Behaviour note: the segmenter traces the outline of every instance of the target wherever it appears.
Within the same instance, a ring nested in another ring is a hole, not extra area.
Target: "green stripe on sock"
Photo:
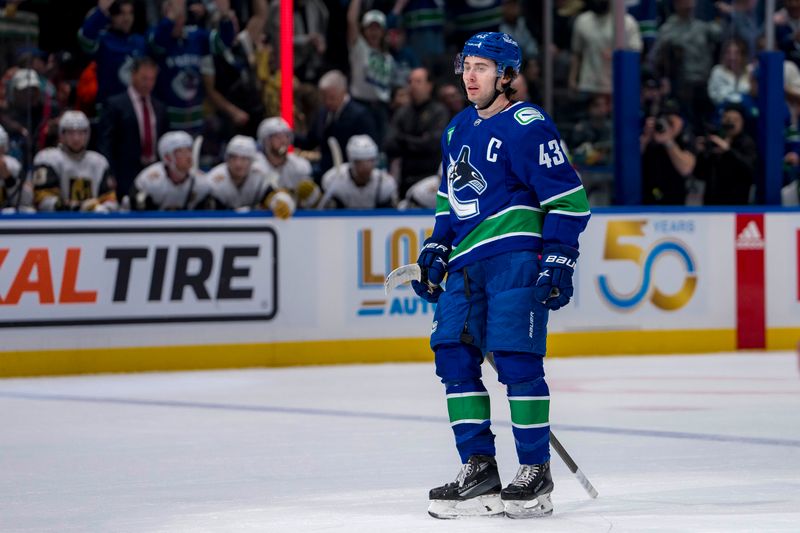
[[[549,421],[549,399],[537,399],[525,400],[509,398],[512,424],[520,425],[547,424]]]
[[[461,420],[486,420],[490,418],[490,399],[487,393],[475,393],[481,395],[470,395],[466,396],[456,395],[448,395],[447,402],[449,417],[451,423]]]

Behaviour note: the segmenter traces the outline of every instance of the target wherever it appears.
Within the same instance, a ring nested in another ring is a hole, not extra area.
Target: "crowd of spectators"
[[[540,103],[542,54],[552,55],[555,93],[553,115],[594,205],[612,204],[613,164],[612,82],[613,16],[609,0],[555,0],[553,44],[543,46],[540,3],[511,0],[452,2],[441,0],[293,0],[295,74],[291,80],[280,79],[280,0],[88,0],[93,4],[61,48],[42,50],[37,43],[1,40],[3,71],[0,90],[0,205],[4,212],[41,210],[234,209],[270,209],[282,218],[307,208],[433,207],[441,171],[440,139],[448,121],[468,104],[451,65],[465,38],[478,31],[505,31],[518,41],[525,57],[514,97]],[[752,204],[758,165],[755,80],[765,24],[775,25],[777,46],[786,54],[784,73],[786,100],[786,180],[796,179],[800,158],[800,0],[784,0],[772,21],[763,21],[763,7],[756,1],[640,0],[625,16],[625,48],[641,52],[641,151],[644,204],[679,205],[696,203],[728,205]],[[47,0],[0,0],[0,14],[6,21],[19,17],[29,3],[47,4]],[[291,82],[294,94],[293,127],[280,118],[280,87]]]

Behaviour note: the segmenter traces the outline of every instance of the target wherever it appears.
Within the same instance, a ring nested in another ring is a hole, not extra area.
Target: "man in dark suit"
[[[320,160],[318,165],[314,170],[314,175],[318,182],[323,174],[333,166],[332,155],[326,139],[333,136],[342,148],[346,146],[347,142],[353,135],[364,134],[368,135],[375,141],[377,137],[377,128],[371,113],[365,106],[352,100],[348,94],[347,79],[341,71],[333,70],[323,75],[320,79],[318,86],[322,105],[312,124],[307,136],[296,138],[296,143],[300,148],[310,150],[319,148],[320,154]]]
[[[158,72],[157,64],[150,57],[139,57],[134,60],[130,85],[127,91],[109,98],[104,107],[99,126],[97,148],[108,160],[117,184],[117,194],[120,199],[128,193],[134,179],[142,169],[157,160],[156,145],[158,140],[168,129],[166,110],[161,102],[151,97],[151,93],[155,84]]]

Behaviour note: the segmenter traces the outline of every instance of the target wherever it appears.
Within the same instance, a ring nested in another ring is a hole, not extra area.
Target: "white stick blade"
[[[402,266],[395,269],[388,275],[385,281],[385,294],[389,294],[393,289],[402,284],[415,280],[419,281],[421,278],[421,271],[418,264],[415,263]]]

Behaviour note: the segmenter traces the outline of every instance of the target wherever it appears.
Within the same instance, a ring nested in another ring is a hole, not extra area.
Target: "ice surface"
[[[593,501],[554,454],[554,517],[519,522],[497,517],[442,522],[426,516],[428,488],[454,479],[459,467],[447,418],[443,387],[435,377],[432,363],[92,376],[0,380],[0,531],[172,532],[176,531],[263,532],[483,532],[800,531],[800,379],[796,354],[785,352],[739,354],[551,359],[546,364],[552,397],[552,428],[601,495]],[[505,394],[488,365],[484,371],[491,398],[502,480],[510,480],[517,468]]]

